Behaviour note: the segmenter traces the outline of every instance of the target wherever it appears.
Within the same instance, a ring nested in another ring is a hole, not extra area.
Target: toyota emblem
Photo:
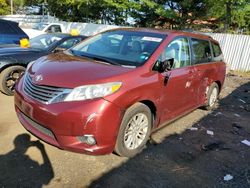
[[[35,81],[38,82],[43,80],[43,79],[42,75],[38,75],[36,76],[35,77]]]

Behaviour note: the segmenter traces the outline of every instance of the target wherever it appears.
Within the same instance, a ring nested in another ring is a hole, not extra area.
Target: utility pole
[[[10,0],[11,8],[11,15],[13,15],[13,0]]]
[[[88,12],[89,10],[86,11],[86,21],[88,24]],[[88,5],[89,1],[87,0],[87,9],[89,8]]]

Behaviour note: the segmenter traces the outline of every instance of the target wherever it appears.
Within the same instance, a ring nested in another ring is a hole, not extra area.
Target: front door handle
[[[164,77],[164,86],[166,86],[170,78],[171,74],[172,73],[167,73]]]

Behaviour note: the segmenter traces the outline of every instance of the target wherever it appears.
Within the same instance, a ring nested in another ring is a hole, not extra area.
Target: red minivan
[[[59,148],[81,153],[94,154],[106,154],[113,151],[122,156],[130,157],[140,152],[144,147],[152,132],[171,121],[201,106],[211,109],[214,105],[224,83],[226,67],[219,44],[209,36],[198,34],[176,31],[130,28],[110,30],[96,35],[82,42],[76,46],[62,53],[49,55],[41,58],[30,64],[25,73],[16,85],[15,100],[15,107],[19,120],[28,131],[46,142]]]

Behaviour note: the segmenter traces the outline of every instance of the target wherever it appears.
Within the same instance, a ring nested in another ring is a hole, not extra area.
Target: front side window
[[[135,67],[143,65],[156,49],[164,39],[166,35],[155,33],[135,31],[118,30],[114,31],[110,31],[103,33],[97,35],[91,38],[84,41],[75,47],[71,48],[69,52],[77,56],[92,58],[96,60],[104,61],[111,64],[124,65],[131,66],[135,66]]]
[[[173,66],[173,68],[179,68],[188,66],[191,64],[190,55],[189,44],[188,39],[183,37],[184,38],[178,38],[169,43],[167,47],[163,50],[163,52],[160,56],[159,61],[171,60],[172,59],[174,63]]]
[[[198,39],[191,38],[191,44],[193,51],[193,58],[194,64],[198,64],[211,62],[212,60],[212,56],[211,52],[210,45],[209,41]]]

